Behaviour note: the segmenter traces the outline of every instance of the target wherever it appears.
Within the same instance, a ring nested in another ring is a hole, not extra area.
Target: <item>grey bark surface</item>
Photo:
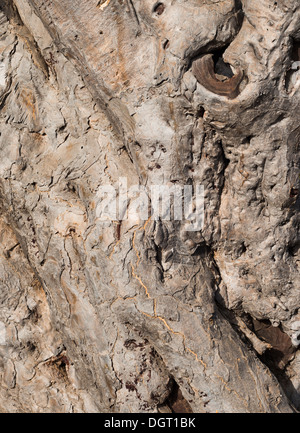
[[[0,341],[0,412],[294,412],[300,410],[300,323],[299,260],[300,11],[299,0],[233,0],[165,1],[159,4],[148,0],[0,0],[0,320],[5,341]],[[139,220],[131,210],[134,200],[128,204],[129,219],[103,222],[97,216],[98,191],[103,184],[118,188],[120,178],[127,178],[128,186],[143,184],[150,195],[151,185],[204,185],[205,213],[203,230],[189,232],[185,221]]]

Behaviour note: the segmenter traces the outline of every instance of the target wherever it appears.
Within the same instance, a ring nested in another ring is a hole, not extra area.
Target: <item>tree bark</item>
[[[0,411],[7,412],[294,412],[300,410],[300,357],[297,349],[300,342],[299,285],[299,123],[300,8],[298,0],[236,0],[166,1],[159,3],[142,0],[1,0],[0,5],[0,253]],[[99,217],[99,190],[109,186],[120,192],[125,178],[128,188],[140,185],[151,200],[151,186],[204,186],[204,217],[202,227],[190,232],[188,220],[143,218],[135,213],[135,196],[125,203],[129,217],[116,216],[105,221]]]

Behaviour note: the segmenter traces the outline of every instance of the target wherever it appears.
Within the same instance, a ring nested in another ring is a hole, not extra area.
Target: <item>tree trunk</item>
[[[0,355],[0,411],[7,412],[292,412],[300,409],[300,357],[297,348],[300,342],[299,283],[299,123],[300,8],[298,0],[225,0],[175,1],[125,0],[0,0],[0,210]],[[181,188],[190,184],[195,197],[198,185],[204,188],[204,213],[201,225],[195,228],[186,214],[183,219],[162,214],[153,216],[153,186]],[[117,213],[112,199],[107,218],[103,219],[104,189],[117,192]],[[149,213],[137,212],[137,186],[149,200]],[[133,193],[124,197],[125,188]]]

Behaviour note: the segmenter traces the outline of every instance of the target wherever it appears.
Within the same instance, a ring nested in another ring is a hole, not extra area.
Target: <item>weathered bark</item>
[[[298,0],[250,0],[151,2],[147,0],[1,0],[0,25],[0,209],[0,284],[1,320],[0,410],[12,412],[164,412],[168,411],[221,412],[291,412],[300,409],[299,304],[299,117],[300,6]],[[97,216],[98,192],[102,185],[118,186],[120,177],[127,178],[128,186],[143,184],[150,195],[151,185],[203,185],[205,193],[204,229],[194,232],[187,231],[187,221],[140,220],[132,215],[127,220],[101,221]]]

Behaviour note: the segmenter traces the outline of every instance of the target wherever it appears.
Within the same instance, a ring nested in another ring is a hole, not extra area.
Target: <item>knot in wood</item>
[[[192,72],[198,82],[208,90],[212,92],[221,96],[225,96],[230,99],[236,98],[240,92],[239,91],[239,86],[243,78],[243,71],[239,69],[237,73],[224,81],[220,81],[216,76],[214,68],[213,54],[207,54],[194,61],[192,67]]]

